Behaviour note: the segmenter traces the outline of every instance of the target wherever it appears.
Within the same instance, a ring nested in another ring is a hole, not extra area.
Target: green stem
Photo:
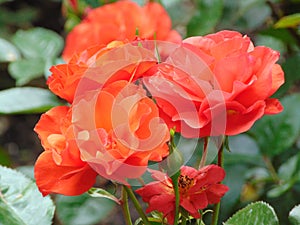
[[[208,139],[209,141],[208,137],[205,137],[204,140],[203,148],[203,152],[199,166],[199,170],[200,169],[205,166],[206,162],[207,154],[208,150],[207,152],[208,143]]]
[[[263,156],[263,159],[267,168],[270,173],[272,178],[273,178],[274,182],[278,184],[280,183],[280,179],[277,174],[275,169],[269,157],[265,156]]]
[[[132,201],[137,211],[142,219],[144,223],[144,225],[151,225],[141,206],[136,197],[131,188],[130,188],[125,185],[123,186],[129,197]]]
[[[124,187],[123,185],[122,192],[122,210],[126,224],[127,225],[132,225],[132,222],[129,208],[128,201],[128,197],[127,193],[124,189]]]
[[[178,179],[180,175],[180,169],[178,172],[171,177],[173,183],[173,187],[175,196],[175,210],[174,223],[172,224],[176,225],[178,224],[179,216],[179,207],[180,199],[178,183]]]
[[[212,220],[212,221],[211,225],[217,225],[218,223],[219,214],[220,208],[220,202],[214,205]],[[218,166],[223,167],[224,161],[223,157],[224,141],[223,142],[220,147],[218,153]]]
[[[182,218],[181,221],[181,225],[186,225],[187,220],[185,216],[180,217]]]

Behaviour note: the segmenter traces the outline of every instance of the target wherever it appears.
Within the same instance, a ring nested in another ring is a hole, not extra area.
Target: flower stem
[[[275,169],[269,157],[265,156],[263,156],[263,159],[268,170],[271,175],[271,176],[275,183],[279,184],[280,183],[280,179],[277,174]]]
[[[219,214],[220,208],[220,202],[214,205],[212,220],[212,221],[211,225],[217,225],[218,223]],[[219,149],[218,154],[218,166],[223,167],[224,162],[223,157],[224,141],[223,141]]]
[[[181,225],[186,225],[187,220],[186,217],[182,216],[181,219],[182,217],[181,221]]]
[[[132,225],[132,223],[129,209],[128,200],[128,196],[126,191],[123,185],[122,192],[122,210],[126,224],[127,225]]]
[[[132,201],[137,211],[142,219],[144,224],[147,225],[151,225],[141,206],[136,197],[131,188],[130,188],[125,185],[124,184],[124,189],[127,193],[129,197]]]
[[[199,170],[200,169],[205,166],[206,162],[207,154],[208,150],[207,152],[208,142],[209,138],[207,137],[205,137],[204,140],[203,148],[203,152],[199,166]]]
[[[172,224],[176,225],[178,224],[179,216],[179,207],[180,199],[178,183],[178,179],[180,175],[180,170],[178,171],[172,176],[171,177],[173,183],[173,187],[175,196],[175,210],[174,223]]]

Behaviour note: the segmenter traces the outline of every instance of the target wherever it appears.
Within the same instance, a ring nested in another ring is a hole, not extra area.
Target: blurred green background
[[[160,2],[167,10],[172,20],[174,28],[184,37],[199,35],[203,35],[225,29],[236,30],[251,37],[255,45],[263,45],[273,48],[281,53],[280,61],[285,73],[285,83],[276,94],[285,107],[284,112],[275,116],[266,116],[257,122],[249,132],[229,138],[229,146],[231,151],[225,153],[225,167],[227,174],[225,182],[231,189],[222,200],[221,221],[224,221],[239,209],[254,201],[262,200],[270,204],[275,210],[281,224],[289,224],[288,216],[291,209],[300,202],[300,43],[300,0],[272,0],[268,1],[260,0],[161,0]],[[84,17],[86,7],[97,7],[113,1],[95,0],[84,0],[78,1],[78,8],[74,9],[70,1],[50,0],[46,1],[38,0],[0,0],[0,165],[16,168],[33,179],[32,170],[36,158],[43,151],[33,128],[41,113],[53,107],[64,103],[47,89],[46,80],[49,75],[49,66],[63,62],[60,55],[64,45],[64,39],[67,33]],[[54,223],[64,225],[123,224],[120,208],[108,200],[95,198],[85,195],[74,197],[57,196],[52,195],[56,208]],[[110,185],[107,181],[100,181],[101,186]],[[138,4],[143,4],[147,1],[139,0]]]

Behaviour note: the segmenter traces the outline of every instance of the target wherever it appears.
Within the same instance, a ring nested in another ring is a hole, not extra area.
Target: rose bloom
[[[38,188],[44,196],[50,193],[57,193],[65,195],[79,195],[85,192],[91,188],[95,182],[97,174],[87,163],[81,160],[80,153],[73,135],[73,130],[71,126],[71,108],[64,106],[58,106],[43,114],[34,129],[38,135],[45,150],[37,159],[34,170],[34,174]]]
[[[249,130],[256,121],[266,114],[277,114],[284,109],[278,100],[271,97],[284,82],[284,74],[280,66],[276,62],[279,58],[279,53],[267,47],[261,46],[255,47],[248,36],[242,36],[239,32],[225,30],[217,33],[208,35],[201,37],[191,37],[183,40],[183,47],[191,52],[189,54],[199,58],[199,64],[204,65],[198,70],[193,69],[197,63],[192,64],[186,69],[193,72],[186,71],[176,65],[171,66],[165,63],[159,64],[156,69],[152,69],[151,73],[155,74],[145,80],[145,84],[150,93],[161,93],[167,88],[169,91],[168,95],[173,96],[171,101],[164,99],[164,96],[156,98],[157,103],[160,108],[160,115],[164,120],[168,122],[170,128],[174,127],[186,137],[225,135],[235,135]],[[198,112],[198,116],[191,116],[190,112],[180,112],[174,106],[173,102],[180,102],[183,106],[192,101],[195,109]],[[190,58],[185,62],[189,63]],[[196,130],[200,130],[197,134]]]
[[[147,97],[144,89],[140,86],[128,82],[124,80],[120,80],[109,84],[99,91],[89,92],[85,94],[79,102],[74,104],[74,110],[73,119],[76,132],[83,159],[87,162],[102,176],[108,179],[120,182],[125,183],[127,178],[138,178],[147,170],[148,161],[160,161],[169,154],[169,149],[167,143],[169,140],[169,131],[167,125],[159,119],[158,109],[153,100]]]
[[[206,208],[210,204],[218,203],[220,200],[229,189],[228,187],[219,183],[225,178],[225,171],[220,167],[216,165],[209,165],[197,170],[194,167],[182,166],[180,170],[180,175],[178,179],[178,183],[180,199],[180,206],[184,208],[189,214],[195,218],[200,218],[201,216],[199,210]],[[135,191],[142,197],[143,201],[148,203],[149,205],[146,211],[148,213],[155,210],[163,213],[163,216],[167,218],[168,224],[173,224],[175,212],[175,195],[172,180],[166,174],[159,171],[151,170],[152,176],[156,181],[154,181]]]
[[[174,42],[181,42],[181,37],[177,32],[171,29],[171,20],[165,10],[160,4],[152,2],[147,3],[145,6],[141,7],[137,4],[131,1],[118,1],[118,2],[105,5],[89,11],[88,15],[83,19],[81,23],[74,27],[72,31],[68,35],[66,39],[66,45],[62,55],[67,62],[71,57],[73,53],[80,52],[91,46],[101,44],[105,45],[113,41],[118,40],[125,41],[123,40],[133,41],[136,37],[136,33],[138,33],[138,37],[144,39],[152,39],[169,41]]]
[[[99,87],[117,80],[136,80],[150,67],[155,64],[157,60],[154,55],[152,55],[145,49],[129,45],[122,41],[114,41],[106,45],[97,45],[89,48],[77,54],[73,55],[68,63],[56,65],[50,68],[51,74],[47,81],[50,90],[57,95],[71,103],[73,102],[80,82],[84,83],[84,88],[88,89],[83,91],[88,91],[89,88],[97,86]],[[124,61],[124,52],[130,52],[134,59],[128,58],[132,64],[124,66],[120,66],[120,61]],[[106,75],[103,72],[103,65],[98,65],[101,64],[110,63],[109,68],[105,67]],[[132,75],[133,71],[135,75],[133,79]],[[92,75],[87,74],[92,72]],[[112,59],[112,61],[108,60]]]

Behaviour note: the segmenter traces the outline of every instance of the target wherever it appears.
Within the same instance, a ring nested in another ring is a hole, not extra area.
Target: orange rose
[[[34,129],[37,133],[45,150],[38,158],[35,165],[34,173],[37,185],[39,189],[44,196],[50,193],[57,193],[65,195],[79,195],[91,188],[95,181],[97,174],[87,163],[81,160],[80,153],[73,135],[73,130],[71,126],[71,108],[64,106],[60,106],[53,108],[44,114],[43,114]]]
[[[97,45],[89,48],[78,54],[74,54],[68,63],[50,67],[51,75],[47,81],[49,88],[55,94],[71,103],[72,103],[80,82],[84,82],[84,88],[90,88],[95,86],[99,87],[105,83],[107,84],[120,79],[131,80],[133,71],[135,75],[134,79],[136,79],[152,65],[156,64],[156,59],[152,53],[144,49],[119,41],[113,41],[106,46],[102,45]],[[98,76],[97,73],[103,73],[102,71],[98,72],[98,68],[102,70],[101,64],[105,64],[111,63],[107,71],[112,71],[113,74],[106,73],[107,75]],[[124,60],[127,60],[123,67],[119,70],[113,69],[117,66]],[[129,52],[132,56],[128,58],[125,54]],[[144,61],[140,65],[140,61]],[[125,48],[121,47],[125,46]]]
[[[160,108],[160,115],[168,121],[169,127],[174,127],[185,136],[189,137],[223,135],[235,135],[249,130],[256,120],[267,114],[275,114],[281,112],[283,109],[279,101],[270,97],[284,82],[284,75],[282,69],[276,62],[279,58],[279,53],[269,48],[261,46],[255,48],[249,38],[233,31],[222,31],[217,33],[201,37],[192,37],[184,40],[182,48],[169,60],[173,64],[163,63],[152,69],[147,73],[155,74],[144,79],[147,89],[158,96],[157,103]],[[179,103],[182,107],[180,108],[174,103]],[[194,116],[196,110],[199,116]]]
[[[169,139],[169,132],[166,124],[161,121],[158,115],[158,109],[153,101],[145,95],[145,90],[138,86],[131,84],[126,81],[116,81],[101,89],[99,94],[97,91],[86,93],[87,95],[75,104],[73,117],[79,146],[84,160],[88,162],[99,174],[109,179],[121,182],[126,183],[126,178],[138,178],[145,172],[149,161],[160,161],[169,154],[167,142]]]
[[[143,8],[131,1],[121,1],[114,3],[105,5],[96,9],[90,10],[86,18],[69,33],[66,39],[66,45],[63,54],[63,58],[68,61],[74,53],[82,51],[93,45],[105,45],[113,41],[118,40],[122,41],[126,40],[131,41],[135,40],[136,36],[136,31],[138,31],[138,36],[143,39],[153,39],[170,41],[175,42],[181,42],[181,37],[177,32],[171,29],[171,21],[167,13],[161,5],[157,3],[147,3]]]

